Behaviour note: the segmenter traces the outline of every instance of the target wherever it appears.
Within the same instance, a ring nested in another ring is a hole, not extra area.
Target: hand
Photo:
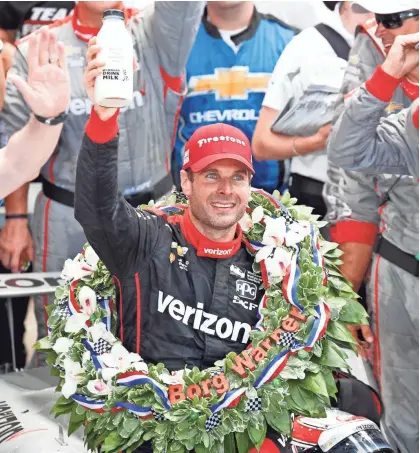
[[[94,37],[90,39],[88,46],[87,59],[87,65],[84,76],[84,85],[89,98],[91,101],[96,112],[101,119],[101,120],[105,121],[113,116],[117,110],[116,108],[105,107],[95,104],[94,91],[95,82],[96,78],[102,74],[102,69],[106,62],[100,60],[99,55],[98,55],[101,49],[96,43],[98,38]]]
[[[15,273],[20,272],[23,264],[27,261],[33,261],[34,257],[34,251],[32,238],[28,227],[28,223],[26,219],[13,219],[7,220],[0,234],[0,259],[5,267]]]
[[[366,359],[370,359],[372,355],[372,347],[374,339],[373,334],[369,326],[370,325],[363,325],[357,326],[351,325],[347,325],[347,327],[350,331],[355,339],[359,343],[357,348],[359,353],[362,358]],[[358,333],[360,330],[363,340],[361,340]]]
[[[316,149],[321,150],[325,149],[327,145],[327,141],[330,134],[332,128],[332,124],[330,123],[321,127],[314,136],[316,144]]]
[[[383,70],[390,75],[396,78],[401,78],[413,71],[419,64],[419,50],[414,47],[419,43],[419,33],[413,33],[415,34],[404,35],[400,35],[396,37],[392,46],[390,49],[385,61],[382,65]]]
[[[63,43],[57,43],[55,34],[49,31],[47,27],[42,27],[39,32],[29,37],[28,60],[28,79],[26,83],[20,76],[11,73],[8,77],[16,86],[22,94],[25,100],[33,112],[40,116],[47,117],[54,117],[66,110],[70,100],[70,82],[66,64],[65,49]]]

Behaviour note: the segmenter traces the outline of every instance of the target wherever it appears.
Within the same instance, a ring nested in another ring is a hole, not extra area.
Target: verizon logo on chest
[[[216,336],[222,339],[228,339],[234,341],[238,341],[244,344],[248,342],[251,325],[237,321],[233,322],[229,319],[224,317],[220,318],[214,314],[208,313],[203,310],[204,305],[198,302],[196,307],[192,307],[188,305],[170,295],[164,296],[163,292],[159,290],[158,301],[158,312],[163,313],[167,312],[174,320],[190,326],[194,329],[209,335]]]

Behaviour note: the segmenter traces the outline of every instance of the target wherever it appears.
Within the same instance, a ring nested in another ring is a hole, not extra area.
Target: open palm
[[[35,114],[45,117],[56,117],[66,109],[70,100],[70,82],[69,75],[67,70],[64,45],[56,42],[56,36],[44,26],[39,32],[29,38],[28,61],[28,80],[24,81],[21,77],[14,75],[8,76],[20,91],[28,105]]]

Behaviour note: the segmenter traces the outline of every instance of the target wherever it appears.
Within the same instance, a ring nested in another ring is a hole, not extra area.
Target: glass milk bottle
[[[119,10],[105,10],[103,16],[103,24],[97,36],[97,44],[101,49],[98,57],[105,62],[102,75],[96,78],[94,90],[95,103],[105,107],[125,107],[131,103],[133,95],[133,43],[131,35],[125,26],[124,19],[124,12]]]

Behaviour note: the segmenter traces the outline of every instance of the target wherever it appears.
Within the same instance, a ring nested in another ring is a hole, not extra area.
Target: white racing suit
[[[158,198],[172,189],[170,162],[173,142],[172,137],[176,130],[177,115],[184,92],[184,68],[198,28],[203,8],[202,2],[181,2],[161,1],[155,3],[155,8],[143,16],[133,15],[126,23],[133,36],[134,54],[140,70],[134,72],[134,95],[132,103],[124,109],[120,117],[119,185],[125,196],[144,194],[146,198]],[[87,97],[83,83],[83,76],[86,64],[87,42],[90,36],[86,29],[77,25],[77,6],[74,16],[52,25],[58,40],[65,44],[71,83],[71,99],[63,129],[54,154],[41,171],[42,178],[56,187],[68,190],[72,196],[75,190],[76,164],[84,133],[84,129],[91,110],[91,103]],[[78,254],[86,239],[81,227],[74,217],[74,207],[55,201],[41,192],[36,202],[33,222],[31,226],[35,247],[34,272],[61,271],[65,260]],[[5,122],[6,132],[10,135],[21,129],[27,122],[31,112],[16,88],[8,81],[5,105],[1,115]],[[13,70],[27,79],[27,40],[18,46]],[[52,301],[51,297],[37,297],[36,302],[36,314],[39,338],[45,336],[44,306]]]
[[[418,281],[418,263],[415,259],[418,249],[419,220],[418,215],[418,181],[412,177],[395,175],[363,173],[341,170],[329,163],[329,180],[324,189],[324,196],[329,208],[327,219],[332,223],[331,239],[340,243],[351,242],[371,244],[377,244],[367,276],[367,298],[375,335],[374,366],[385,408],[382,428],[391,444],[402,453],[411,453],[418,450],[419,431],[418,424],[418,366],[419,362],[418,323],[419,302]],[[384,59],[378,44],[368,30],[363,30],[357,37],[350,56],[343,89],[344,94],[359,86],[372,75],[376,68]],[[392,100],[383,111],[383,117],[409,107],[418,96],[418,87],[405,81],[395,90]],[[348,146],[357,141],[351,134],[365,134],[364,127],[349,132],[344,141],[332,143],[336,150],[341,146],[347,150]],[[408,270],[395,263],[409,263]]]

